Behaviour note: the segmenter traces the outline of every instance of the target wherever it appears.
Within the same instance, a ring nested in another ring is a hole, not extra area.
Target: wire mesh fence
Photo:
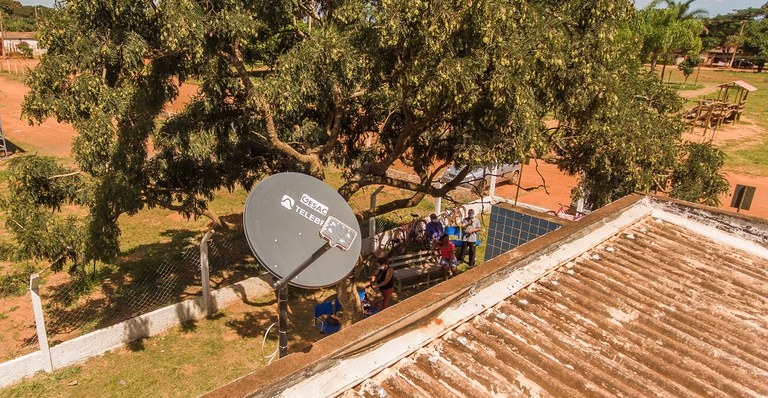
[[[98,329],[109,326],[201,294],[200,251],[199,240],[175,253],[167,253],[158,261],[137,261],[123,273],[112,273],[107,279],[95,272],[93,281],[86,277],[51,288],[45,307],[46,320],[52,344]],[[232,236],[214,234],[208,243],[209,271],[213,289],[260,274],[260,268],[255,266],[239,239]],[[90,283],[98,283],[98,288],[89,288]]]

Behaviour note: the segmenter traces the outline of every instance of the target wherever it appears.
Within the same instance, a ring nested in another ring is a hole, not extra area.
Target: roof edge
[[[659,210],[688,219],[699,224],[713,228],[728,234],[757,244],[764,247],[768,241],[768,220],[741,213],[737,213],[717,208],[689,202],[657,196],[648,195],[649,204]]]
[[[509,277],[514,272],[522,269],[538,259],[563,257],[553,257],[559,250],[570,250],[569,254],[575,257],[589,249],[573,252],[577,247],[571,244],[605,227],[612,231],[605,239],[619,231],[611,223],[624,217],[629,217],[635,222],[652,211],[647,199],[634,193],[582,218],[579,222],[569,223],[557,230],[519,247],[461,275],[428,289],[429,295],[421,293],[399,303],[395,306],[315,343],[302,352],[296,352],[277,362],[238,379],[204,395],[211,397],[276,396],[301,383],[311,376],[325,371],[345,361],[387,346],[387,342],[425,327],[429,328],[429,338],[435,338],[451,329],[460,320],[455,313],[450,317],[444,317],[456,303],[466,303],[479,292]],[[476,311],[481,312],[487,308],[477,306]],[[530,284],[544,275],[538,275]],[[590,242],[594,246],[600,242]],[[634,211],[639,213],[627,216]]]

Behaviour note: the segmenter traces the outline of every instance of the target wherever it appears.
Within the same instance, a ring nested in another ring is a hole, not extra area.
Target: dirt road
[[[39,126],[32,126],[25,120],[21,120],[21,106],[24,96],[28,90],[21,81],[4,73],[0,78],[0,118],[2,118],[3,130],[5,134],[6,140],[28,152],[59,157],[70,157],[71,147],[76,133],[70,124],[57,123],[54,119],[50,119]]]

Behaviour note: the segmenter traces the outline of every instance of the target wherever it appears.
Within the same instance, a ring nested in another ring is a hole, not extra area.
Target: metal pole
[[[497,182],[498,164],[496,163],[495,162],[490,179],[489,196],[492,204],[494,201],[495,191]]]
[[[44,317],[41,300],[39,293],[39,276],[36,272],[35,274],[30,275],[30,292],[39,346],[43,359],[43,366],[45,371],[49,373],[53,372],[53,365],[45,326]]]
[[[288,318],[287,313],[288,289],[287,285],[277,288],[278,302],[278,312],[279,334],[279,358],[284,358],[288,353],[288,343],[287,338]]]
[[[213,308],[210,289],[209,262],[208,253],[208,241],[214,232],[210,229],[201,240],[200,247],[201,282],[202,286],[203,304],[203,309],[207,317],[211,317],[213,312]]]
[[[287,307],[287,291],[289,281],[298,275],[327,251],[331,248],[330,242],[327,242],[317,250],[306,260],[295,269],[288,275],[275,283],[274,287],[277,293],[278,298],[279,328],[279,359],[287,355],[287,330],[288,326]]]
[[[275,283],[274,287],[278,290],[288,285],[289,282],[308,267],[310,265],[331,248],[330,242],[326,241],[326,243],[318,249],[306,260],[285,277]]]

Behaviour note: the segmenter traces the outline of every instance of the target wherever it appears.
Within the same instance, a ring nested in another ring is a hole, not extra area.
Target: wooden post
[[[41,300],[39,293],[39,276],[36,272],[35,274],[30,275],[30,292],[38,340],[38,342],[43,359],[43,369],[50,374],[53,370],[53,367],[47,335],[44,321],[44,317]]]
[[[5,34],[3,24],[3,14],[1,10],[0,11],[0,54],[4,60],[5,58],[6,60],[5,45],[4,41],[5,39]],[[9,71],[10,73],[10,69],[9,67]]]
[[[201,279],[204,311],[207,317],[211,317],[213,314],[213,306],[210,289],[209,265],[208,252],[208,242],[214,231],[208,230],[202,239],[200,245]]]

